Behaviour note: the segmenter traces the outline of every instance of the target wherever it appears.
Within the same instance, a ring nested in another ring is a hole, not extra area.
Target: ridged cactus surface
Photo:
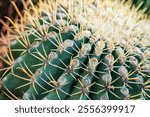
[[[58,99],[67,100],[100,100],[108,99],[112,100],[133,99],[150,99],[150,31],[149,33],[150,25],[150,21],[142,14],[136,11],[136,8],[129,9],[131,7],[118,1],[108,0],[49,0],[45,1],[40,1],[38,8],[33,5],[30,13],[26,12],[26,18],[29,22],[26,24],[21,24],[21,28],[16,28],[17,35],[16,36],[16,40],[9,46],[9,52],[4,57],[0,57],[0,59],[4,61],[4,67],[1,71],[0,91],[0,99],[7,99],[52,100],[60,100]],[[15,23],[13,27],[18,27]]]

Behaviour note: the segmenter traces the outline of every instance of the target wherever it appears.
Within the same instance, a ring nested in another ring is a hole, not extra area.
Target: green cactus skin
[[[139,7],[139,8],[144,10],[146,12],[144,13],[150,14],[150,0],[131,0],[133,1],[133,5],[137,6],[135,7]]]
[[[135,8],[131,9],[128,5],[111,0],[102,1],[96,0],[70,0],[67,2],[64,0],[55,1],[51,0],[49,1],[43,1],[39,2],[39,7],[32,6],[31,12],[27,14],[26,18],[28,23],[21,25],[22,30],[17,29],[16,40],[10,45],[8,53],[3,57],[0,56],[0,59],[4,61],[4,68],[0,70],[1,79],[0,82],[0,99],[4,100],[10,99],[37,100],[104,100],[108,99],[112,100],[135,99],[143,99],[150,100],[150,32],[147,31],[150,27],[150,22],[145,15],[136,11]],[[20,24],[14,24],[15,27]]]

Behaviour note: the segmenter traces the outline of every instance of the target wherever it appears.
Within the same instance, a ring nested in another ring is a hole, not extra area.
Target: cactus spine
[[[150,1],[148,0],[131,0],[133,1],[133,5],[137,6],[135,7],[139,7],[139,8],[144,10],[146,12],[144,13],[150,14]]]
[[[130,9],[130,7],[117,1],[109,0],[55,0],[57,1],[50,0],[48,1],[41,1],[36,9],[33,4],[30,14],[26,12],[28,23],[24,25],[22,24],[20,29],[16,29],[17,32],[16,39],[9,47],[9,52],[4,57],[0,57],[5,62],[4,67],[1,71],[1,88],[0,99],[27,99],[31,100],[36,99],[40,100],[42,99],[55,100],[60,99],[64,100],[67,99],[76,100],[80,99],[83,100],[116,99],[150,99],[150,34],[148,30],[150,27],[150,21],[146,19],[146,16],[136,11],[136,8]],[[14,27],[18,27],[15,23]]]

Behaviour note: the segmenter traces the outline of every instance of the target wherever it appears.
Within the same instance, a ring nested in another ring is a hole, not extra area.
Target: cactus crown
[[[146,16],[135,8],[130,9],[130,7],[125,4],[117,2],[119,1],[107,0],[50,0],[46,1],[40,1],[37,8],[31,3],[32,8],[26,12],[25,18],[22,22],[26,21],[28,23],[17,25],[13,23],[17,33],[15,41],[9,46],[9,52],[4,57],[0,57],[5,62],[3,70],[2,68],[1,88],[0,99],[150,99],[150,35],[149,31],[150,25],[149,20],[146,19]]]

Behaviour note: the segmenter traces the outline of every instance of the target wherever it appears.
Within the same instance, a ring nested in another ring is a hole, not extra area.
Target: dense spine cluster
[[[0,99],[27,99],[31,100],[35,99],[40,100],[42,99],[47,100],[56,100],[60,99],[64,100],[68,99],[73,100],[86,100],[93,99],[91,100],[108,99],[150,99],[150,32],[148,32],[150,27],[150,21],[141,13],[137,12],[136,8],[130,9],[130,7],[117,1],[109,0],[49,0],[47,1],[41,1],[37,9],[31,2],[32,9],[28,12],[26,12],[26,18],[28,23],[25,25],[19,25],[14,24],[17,32],[16,39],[9,47],[9,52],[3,57],[0,56],[0,59],[4,61],[4,68],[1,69],[0,94]]]

